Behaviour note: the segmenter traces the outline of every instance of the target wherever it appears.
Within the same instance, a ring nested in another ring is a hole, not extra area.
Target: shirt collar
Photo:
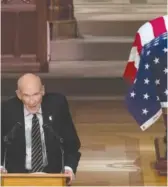
[[[24,116],[28,116],[32,114],[27,110],[25,106],[24,107]],[[36,114],[42,114],[42,111],[41,106],[39,110]]]

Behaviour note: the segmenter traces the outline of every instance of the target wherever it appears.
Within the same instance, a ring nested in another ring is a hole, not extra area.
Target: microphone
[[[4,136],[4,142],[9,145],[10,143],[11,145],[12,140],[15,138],[16,130],[22,126],[20,122],[17,122],[13,127],[11,130],[11,131],[8,132],[6,136]]]
[[[63,142],[64,142],[63,138],[58,135],[53,129],[51,125],[45,124],[43,126],[44,129],[48,129],[49,132],[53,135],[54,135],[55,139],[59,142],[59,146],[61,153],[61,163],[62,171],[60,172],[64,173],[65,172],[64,165],[64,153]]]
[[[11,145],[13,139],[15,138],[16,130],[22,126],[20,122],[17,122],[13,127],[11,130],[11,131],[8,132],[6,136],[5,135],[3,139],[5,144],[6,144],[4,154],[4,162],[3,166],[5,169],[6,163],[6,158],[8,146]]]
[[[64,141],[63,138],[58,135],[53,129],[51,125],[45,124],[44,123],[43,128],[48,129],[51,134],[53,134],[56,139],[59,140],[59,141],[61,144],[65,142]]]

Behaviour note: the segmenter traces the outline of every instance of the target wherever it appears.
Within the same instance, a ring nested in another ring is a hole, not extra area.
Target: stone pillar
[[[50,22],[51,34],[52,38],[50,39],[54,40],[58,38],[76,38],[77,36],[77,24],[76,20],[74,16],[74,11],[73,0],[47,0],[48,2],[48,21]]]

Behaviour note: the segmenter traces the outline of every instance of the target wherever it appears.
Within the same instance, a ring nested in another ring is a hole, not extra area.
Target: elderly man
[[[57,93],[51,94],[46,93],[39,77],[33,74],[25,74],[18,79],[18,88],[16,91],[17,96],[3,103],[2,108],[2,135],[1,133],[2,141],[1,160],[5,167],[1,167],[1,171],[5,171],[11,173],[43,172],[50,173],[58,173],[62,170],[70,176],[70,180],[69,184],[71,183],[73,176],[76,172],[79,160],[81,155],[79,151],[80,146],[80,142],[70,114],[66,98],[62,95]]]

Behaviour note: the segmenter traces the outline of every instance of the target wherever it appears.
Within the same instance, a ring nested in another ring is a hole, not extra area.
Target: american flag
[[[131,53],[130,51],[129,59],[124,72],[123,78],[127,80],[132,83],[133,83],[134,80],[138,69],[139,68],[140,56],[143,46],[148,43],[152,40],[165,32],[167,32],[168,30],[168,16],[166,15],[154,19],[146,23],[140,27],[135,36],[134,42],[132,46]]]
[[[167,43],[168,32],[167,32],[154,39],[149,43],[145,45],[141,53],[140,59],[140,65],[133,84],[130,87],[128,92],[126,96],[126,103],[128,110],[134,118],[139,125],[142,130],[145,130],[158,120],[162,113],[162,108],[168,108],[167,97],[168,96],[167,79],[168,70],[167,63],[167,56],[168,52]]]

